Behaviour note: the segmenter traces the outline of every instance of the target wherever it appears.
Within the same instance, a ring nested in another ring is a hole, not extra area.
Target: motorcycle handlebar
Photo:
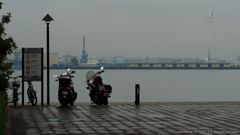
[[[103,73],[105,71],[101,70],[103,71],[98,71],[96,74],[96,75],[99,74]]]

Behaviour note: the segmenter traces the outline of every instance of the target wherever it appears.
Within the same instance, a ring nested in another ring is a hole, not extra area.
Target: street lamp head
[[[46,22],[46,24],[50,24],[51,21],[54,21],[54,19],[48,14],[41,20]]]

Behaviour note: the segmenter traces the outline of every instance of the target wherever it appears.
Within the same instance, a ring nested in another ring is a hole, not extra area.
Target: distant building
[[[60,60],[60,65],[69,66],[79,66],[79,62],[76,56],[71,55],[67,54],[68,55],[64,55]]]
[[[21,69],[22,67],[22,52],[18,50],[19,51],[15,51],[14,53],[13,64],[14,62],[13,67],[15,69]]]
[[[238,56],[238,61],[240,61],[240,56]]]
[[[67,54],[68,55],[64,55],[61,59],[61,64],[64,65],[72,65],[72,64],[71,60],[74,56]]]
[[[91,59],[91,57],[88,61],[88,64],[95,64],[99,63],[99,61],[95,59]]]
[[[59,59],[60,61],[59,53],[53,52],[51,52],[49,56],[49,64],[51,68],[53,65],[59,65]],[[47,65],[46,54],[45,52],[44,59],[44,66],[46,66]]]
[[[88,55],[85,47],[85,43],[86,39],[84,35],[83,38],[83,45],[82,54],[80,59],[80,63],[82,63],[83,64],[88,62]]]
[[[125,58],[121,56],[117,56],[113,58],[113,63],[116,64],[120,64],[124,63]]]

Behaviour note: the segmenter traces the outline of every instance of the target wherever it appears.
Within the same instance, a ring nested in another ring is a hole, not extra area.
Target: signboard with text
[[[24,75],[24,80],[27,81],[29,80],[34,81],[41,81],[42,73],[43,55],[43,48],[23,48],[23,61]]]

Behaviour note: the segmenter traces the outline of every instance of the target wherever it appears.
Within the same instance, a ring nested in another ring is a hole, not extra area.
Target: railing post
[[[135,105],[139,105],[140,103],[140,85],[139,84],[135,84]]]

